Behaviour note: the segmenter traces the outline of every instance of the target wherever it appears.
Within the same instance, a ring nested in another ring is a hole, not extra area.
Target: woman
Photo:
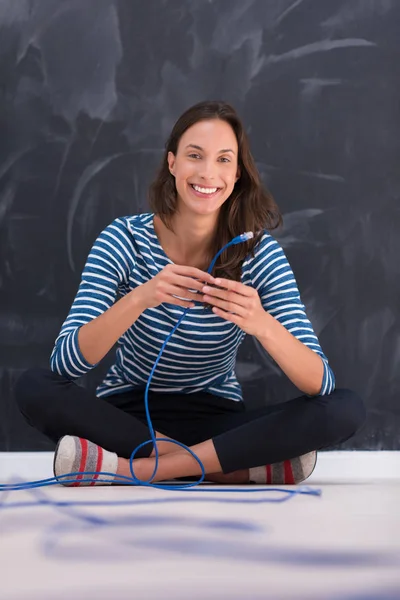
[[[151,381],[149,407],[157,437],[175,439],[191,447],[203,464],[208,480],[223,483],[298,483],[310,475],[316,463],[316,450],[347,440],[358,430],[365,418],[363,403],[353,392],[335,389],[335,378],[304,310],[293,273],[278,242],[269,234],[282,220],[273,198],[262,186],[242,124],[232,106],[222,102],[203,102],[187,110],[177,121],[170,136],[158,176],[150,188],[149,200],[153,212],[115,219],[97,238],[87,259],[78,292],[57,339],[51,358],[51,370],[38,369],[26,371],[17,384],[16,395],[19,408],[29,423],[57,442],[54,473],[57,477],[78,471],[99,471],[130,477],[129,456],[140,443],[150,439],[144,408],[144,389],[160,347],[186,307],[191,308],[167,345]],[[236,352],[245,335],[254,335],[302,394],[291,401],[250,411],[246,409],[235,373]],[[157,442],[160,459],[154,481],[201,475],[200,465],[188,452],[172,443]],[[116,359],[94,396],[72,381],[97,365],[117,341]],[[155,450],[150,443],[141,448],[134,461],[134,473],[141,481],[151,478],[155,464]],[[215,253],[237,235],[247,231],[255,233],[253,239],[231,247],[221,254],[211,275],[206,272]],[[104,484],[109,477],[95,475],[90,485]]]

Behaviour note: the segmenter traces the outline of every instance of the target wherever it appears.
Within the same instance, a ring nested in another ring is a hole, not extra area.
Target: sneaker
[[[61,485],[74,487],[79,486],[108,485],[112,483],[113,477],[116,473],[118,464],[118,458],[117,454],[108,451],[88,440],[74,436],[66,435],[61,438],[58,443],[55,452],[53,466],[54,475]],[[88,475],[84,475],[84,472],[96,472],[110,473],[108,475],[100,474]],[[69,479],[66,475],[71,473],[81,473],[83,474],[73,476]],[[76,481],[84,479],[87,481]]]
[[[317,451],[311,451],[311,452],[289,460],[259,467],[251,468],[249,476],[250,483],[263,484],[274,484],[281,485],[296,484],[300,483],[309,477],[314,470],[317,460]]]

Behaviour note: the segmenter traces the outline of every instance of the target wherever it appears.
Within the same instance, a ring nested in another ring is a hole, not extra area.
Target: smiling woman
[[[203,102],[188,109],[177,121],[168,140],[161,167],[148,193],[152,212],[116,218],[96,239],[88,257],[77,294],[57,339],[50,360],[51,370],[31,369],[17,383],[16,398],[26,420],[58,443],[53,464],[57,478],[78,471],[96,471],[91,481],[82,484],[105,484],[101,471],[130,477],[129,458],[136,447],[150,438],[143,401],[145,386],[164,341],[182,314],[182,307],[190,309],[165,349],[151,381],[150,408],[157,437],[175,439],[191,447],[204,466],[207,479],[222,483],[297,483],[307,478],[315,467],[317,450],[343,441],[354,435],[365,419],[363,402],[349,390],[335,390],[335,378],[305,311],[293,272],[280,245],[269,232],[282,222],[279,210],[270,193],[264,188],[254,162],[244,128],[234,108],[223,102]],[[248,411],[235,370],[237,351],[246,334],[255,336],[302,394],[289,402]],[[156,442],[160,457],[154,481],[199,475],[200,465],[190,454],[166,441]],[[96,366],[116,342],[118,346],[114,363],[94,396],[72,381]],[[133,470],[140,480],[150,479],[155,467],[155,449],[146,444],[138,451]],[[234,238],[234,243],[223,251],[209,274],[211,259]]]

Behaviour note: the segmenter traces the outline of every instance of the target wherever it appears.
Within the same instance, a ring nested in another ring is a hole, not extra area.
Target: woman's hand
[[[158,306],[162,303],[167,303],[185,307],[194,307],[194,300],[202,302],[203,298],[201,291],[205,283],[212,284],[215,282],[214,278],[209,274],[194,267],[172,264],[168,264],[163,270],[147,282],[141,285],[135,290],[135,294],[139,297],[144,309]]]
[[[268,314],[263,307],[257,290],[240,282],[225,279],[217,278],[214,282],[217,287],[202,286],[202,290],[205,295],[203,301],[213,306],[213,312],[223,318],[236,324],[245,332],[250,335],[257,336],[265,326],[266,316]]]

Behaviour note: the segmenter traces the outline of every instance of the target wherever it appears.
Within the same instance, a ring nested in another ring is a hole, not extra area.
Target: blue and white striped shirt
[[[78,344],[78,329],[101,314],[113,305],[118,295],[123,296],[153,277],[172,261],[168,258],[159,242],[153,226],[153,212],[116,219],[100,233],[89,254],[75,300],[56,340],[50,361],[52,371],[71,379],[80,377],[94,367],[83,357]],[[150,389],[155,392],[188,394],[203,391],[237,401],[242,401],[242,390],[235,373],[236,354],[245,334],[238,326],[225,320],[198,304],[187,313],[165,348],[152,379]],[[255,251],[255,256],[248,255],[242,265],[241,283],[254,287],[258,291],[264,308],[298,339],[321,357],[325,369],[320,395],[330,394],[335,386],[334,376],[305,311],[292,270],[280,245],[269,233],[265,232]],[[185,309],[171,304],[162,304],[154,308],[147,308],[119,339],[114,363],[96,392],[99,398],[137,388],[143,389],[163,343]]]

